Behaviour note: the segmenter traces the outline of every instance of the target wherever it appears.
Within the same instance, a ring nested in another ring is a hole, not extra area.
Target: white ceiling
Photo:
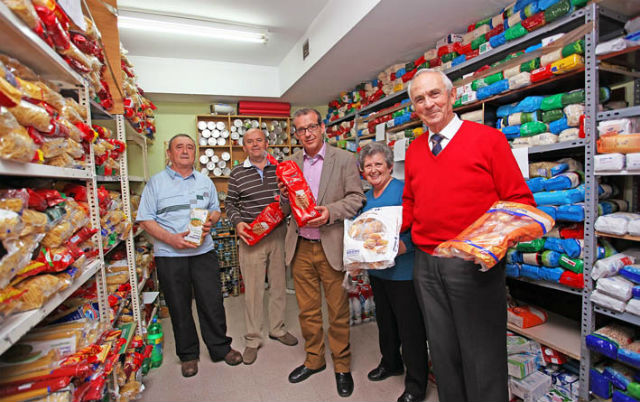
[[[266,1],[244,0],[182,0],[178,2],[174,0],[118,0],[118,8],[126,10],[136,10],[177,16],[219,20],[267,28],[269,32],[269,41],[265,44],[217,41],[204,38],[185,36],[181,37],[163,34],[120,29],[120,39],[131,55],[144,56],[208,60],[270,66],[277,66],[314,19],[319,12],[326,4],[327,0],[300,1],[294,0],[272,0]]]
[[[339,40],[298,80],[289,89],[285,88],[281,100],[300,105],[321,105],[336,97],[340,91],[349,90],[360,82],[374,78],[382,70],[392,64],[413,60],[429,48],[433,47],[438,39],[451,32],[464,32],[469,23],[494,15],[514,0],[381,0],[358,24]],[[271,33],[270,41],[265,45],[235,43],[217,44],[191,38],[186,40],[121,32],[121,40],[131,55],[210,60],[269,66],[278,66],[283,59],[300,40],[321,10],[328,4],[330,0],[272,0],[268,1],[232,0],[207,1],[203,0],[185,0],[178,2],[171,0],[118,0],[119,7],[142,9],[181,15],[199,16],[256,25],[267,28]],[[230,96],[175,94],[155,94],[151,92],[151,99],[166,101],[236,101],[237,97]],[[607,3],[616,3],[618,11],[637,16],[640,1],[606,0]],[[629,2],[637,5],[629,11]]]

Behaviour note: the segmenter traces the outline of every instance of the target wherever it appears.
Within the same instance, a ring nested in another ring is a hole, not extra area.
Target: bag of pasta
[[[30,162],[33,158],[36,151],[37,147],[25,129],[20,125],[12,114],[4,107],[0,107],[0,158],[23,162]]]
[[[284,215],[279,204],[278,200],[267,205],[255,219],[250,224],[250,230],[244,232],[250,239],[246,242],[250,245],[254,245],[276,228],[284,218]]]
[[[487,212],[453,239],[440,244],[434,251],[434,256],[443,257],[456,257],[469,260],[481,265],[481,271],[487,271],[495,265],[506,255],[507,249],[514,246],[519,242],[526,242],[543,236],[553,227],[555,222],[550,216],[536,208],[520,203],[505,201],[496,201]]]
[[[388,207],[374,208],[363,213],[353,220],[344,220],[344,237],[343,262],[346,270],[373,269],[384,269],[395,265],[395,258],[398,252],[399,244],[399,234],[402,221],[402,206],[390,206]]]
[[[308,185],[301,170],[294,161],[290,160],[279,163],[276,169],[276,173],[279,179],[286,185],[289,196],[289,201],[293,215],[299,227],[303,227],[311,220],[320,216],[320,213],[315,209],[316,205],[315,198]]]

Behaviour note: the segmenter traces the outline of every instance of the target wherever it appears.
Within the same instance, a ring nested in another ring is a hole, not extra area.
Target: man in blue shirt
[[[211,227],[221,217],[216,189],[211,180],[193,169],[195,158],[195,144],[192,138],[185,134],[177,134],[169,142],[167,153],[170,163],[163,171],[151,177],[142,194],[136,221],[153,237],[155,259],[160,284],[170,312],[177,354],[182,363],[182,375],[188,378],[198,373],[199,342],[191,309],[192,290],[195,296],[202,336],[213,361],[224,361],[230,365],[238,365],[242,360],[241,354],[230,347],[232,339],[226,336],[226,320],[221,289],[219,269],[212,238],[208,235]],[[209,219],[203,226],[205,235],[200,246],[185,240],[190,219],[190,212],[194,207],[209,210]]]

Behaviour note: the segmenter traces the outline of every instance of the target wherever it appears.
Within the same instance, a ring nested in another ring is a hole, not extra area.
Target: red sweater
[[[454,238],[487,211],[494,202],[500,200],[513,201],[536,206],[534,198],[526,184],[504,134],[493,128],[464,120],[462,126],[436,158],[429,148],[427,132],[413,141],[406,153],[405,164],[405,184],[403,196],[403,217],[402,232],[411,226],[412,242],[422,250],[430,254],[440,243]]]

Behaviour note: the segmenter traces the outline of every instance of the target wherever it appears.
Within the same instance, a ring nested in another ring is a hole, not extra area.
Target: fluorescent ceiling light
[[[227,24],[216,22],[196,19],[182,18],[137,13],[130,15],[120,12],[118,19],[118,25],[120,29],[127,29],[176,35],[191,36],[258,43],[266,43],[268,39],[268,31],[264,29]]]

